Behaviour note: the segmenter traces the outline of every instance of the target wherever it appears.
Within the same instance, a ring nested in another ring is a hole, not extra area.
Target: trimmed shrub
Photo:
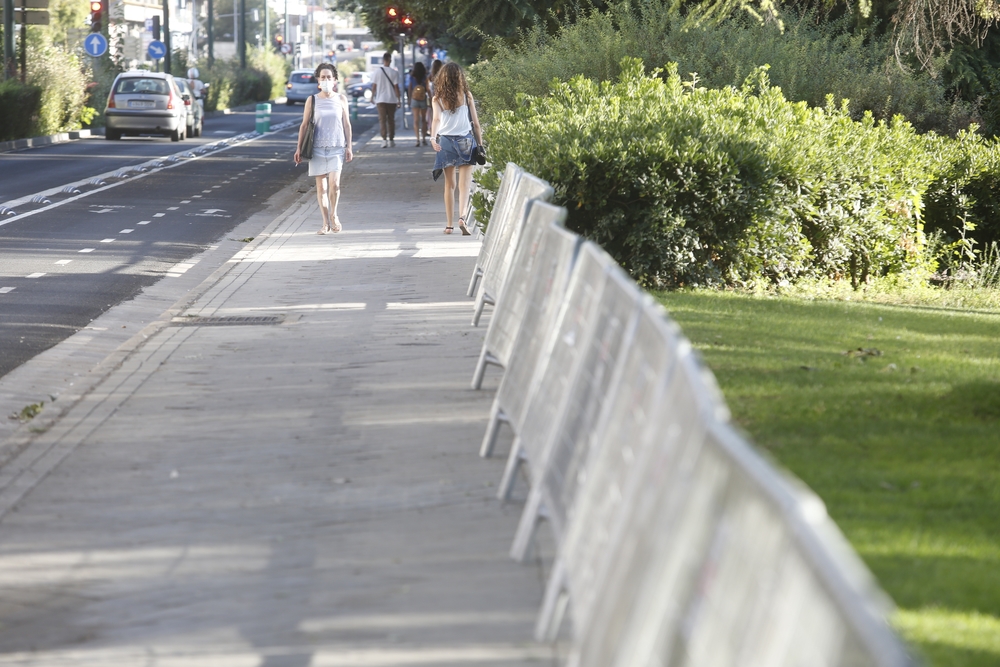
[[[996,154],[997,144],[966,135],[956,141],[932,134],[921,135],[906,120],[876,121],[870,112],[854,121],[846,104],[817,107],[786,100],[780,89],[770,86],[764,67],[756,72],[739,88],[706,89],[680,79],[676,65],[647,77],[639,60],[624,58],[617,81],[597,83],[579,75],[566,83],[553,82],[545,98],[520,94],[513,109],[498,111],[486,131],[494,166],[479,178],[482,187],[495,193],[502,165],[511,160],[554,185],[556,203],[568,207],[568,226],[600,244],[643,285],[660,288],[699,284],[736,285],[789,280],[804,276],[850,277],[856,286],[874,275],[905,274],[927,276],[934,268],[925,251],[922,217],[925,194],[942,190],[941,179],[949,174],[969,187],[989,187],[983,175],[1000,173],[983,156]],[[488,220],[489,192],[476,196],[477,217]],[[964,165],[954,159],[966,149],[979,156]]]
[[[37,126],[41,106],[42,88],[36,85],[24,85],[13,79],[0,82],[0,117],[4,118],[0,126],[0,141],[13,140],[32,136],[33,128]]]
[[[851,118],[859,121],[867,112],[884,121],[902,113],[918,130],[952,134],[966,127],[974,116],[971,105],[949,101],[944,86],[924,72],[905,72],[897,66],[893,53],[891,36],[855,35],[846,21],[818,22],[812,14],[786,16],[784,33],[774,24],[761,24],[743,15],[716,25],[689,27],[674,6],[678,4],[656,0],[612,5],[606,13],[595,12],[549,36],[541,27],[524,35],[520,42],[512,47],[499,40],[488,41],[483,51],[488,58],[471,68],[470,75],[487,121],[499,110],[512,108],[519,93],[540,96],[546,94],[551,80],[567,81],[578,74],[597,81],[612,80],[620,74],[619,64],[624,56],[640,58],[649,72],[673,62],[684,80],[697,73],[699,84],[711,88],[740,85],[758,67],[768,65],[771,83],[782,89],[787,99],[823,107],[829,94],[837,100],[848,99]]]

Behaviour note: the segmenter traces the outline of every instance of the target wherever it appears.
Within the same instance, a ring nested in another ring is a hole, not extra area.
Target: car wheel
[[[204,119],[200,120],[195,130],[195,132],[194,136],[197,137],[201,137],[203,133],[203,120]]]
[[[177,130],[175,130],[169,135],[172,142],[179,142],[181,139],[181,132],[178,128]]]
[[[105,135],[105,140],[120,140],[122,135],[119,131],[111,130],[106,128]]]
[[[289,99],[286,99],[286,105],[289,106],[294,106],[295,104],[295,102]]]

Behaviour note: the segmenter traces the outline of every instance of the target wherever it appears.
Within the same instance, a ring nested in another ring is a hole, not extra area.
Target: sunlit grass
[[[975,312],[946,308],[695,291],[658,295],[715,372],[736,420],[763,447],[805,481],[824,499],[831,514],[901,609],[893,620],[904,636],[922,651],[930,664],[940,667],[1000,665],[1000,352],[1000,314],[985,303]]]

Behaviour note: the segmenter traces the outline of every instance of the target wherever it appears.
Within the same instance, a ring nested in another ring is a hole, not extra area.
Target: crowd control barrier
[[[503,423],[521,424],[535,370],[544,354],[558,315],[578,254],[581,238],[575,234],[555,225],[551,225],[544,231],[537,253],[538,257],[529,273],[525,309],[510,355],[509,361],[494,400],[486,431],[479,454],[486,458],[491,456],[499,428]]]
[[[527,293],[538,251],[545,231],[549,225],[564,226],[566,215],[565,209],[533,199],[529,204],[521,240],[517,247],[512,264],[519,269],[509,275],[498,301],[498,306],[490,323],[472,381],[472,388],[480,389],[487,365],[506,367],[527,306]]]
[[[491,256],[499,230],[509,219],[508,211],[510,203],[510,196],[524,170],[513,163],[507,163],[490,217],[490,221],[481,244],[479,254],[472,275],[466,296],[472,297],[476,296],[476,289]]]
[[[526,462],[531,466],[537,465],[554,428],[571,384],[578,360],[589,345],[602,295],[609,273],[618,266],[605,251],[592,242],[584,242],[579,252],[565,297],[553,328],[543,340],[542,352],[530,383],[520,421],[509,421],[515,435],[497,497],[506,501],[509,497],[521,466]]]
[[[523,173],[511,190],[510,199],[505,215],[495,237],[494,244],[484,268],[479,291],[474,310],[472,325],[477,326],[486,305],[494,305],[506,281],[525,221],[529,202],[534,199],[546,201],[552,198],[553,190],[548,183],[529,174]]]
[[[766,461],[732,425],[716,381],[666,312],[635,285],[604,251],[563,228],[553,206],[536,202],[528,209],[526,191],[537,191],[542,181],[521,173],[509,195],[508,232],[496,236],[488,264],[505,267],[493,275],[490,294],[501,295],[476,372],[480,374],[485,354],[506,363],[480,453],[490,456],[499,424],[507,422],[516,433],[497,495],[506,500],[525,462],[531,485],[510,555],[523,561],[543,515],[553,530],[557,551],[535,627],[536,640],[552,641],[567,625],[570,667],[912,667],[916,664],[884,619],[892,605],[828,516],[820,499]]]

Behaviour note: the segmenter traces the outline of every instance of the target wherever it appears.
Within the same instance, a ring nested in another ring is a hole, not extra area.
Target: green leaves
[[[554,184],[556,203],[567,207],[569,227],[603,245],[639,282],[652,287],[778,283],[806,276],[850,279],[857,286],[879,275],[930,271],[921,222],[927,192],[939,193],[940,206],[970,208],[977,198],[947,200],[940,181],[961,182],[965,188],[1000,177],[996,144],[968,134],[955,141],[932,134],[920,135],[906,120],[877,121],[869,114],[853,121],[846,104],[815,108],[788,100],[769,83],[766,67],[752,71],[741,88],[706,89],[680,79],[675,65],[647,77],[639,59],[622,58],[617,79],[599,83],[581,76],[562,82],[553,79],[547,96],[520,95],[512,108],[498,111],[486,131],[495,166],[511,161]],[[480,219],[486,219],[490,196],[477,197]],[[494,192],[500,175],[494,170],[481,183]]]

